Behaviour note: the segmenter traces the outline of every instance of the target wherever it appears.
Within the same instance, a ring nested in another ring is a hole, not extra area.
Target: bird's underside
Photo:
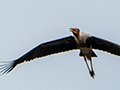
[[[92,77],[94,78],[95,73],[94,72],[92,62],[92,57],[97,57],[97,56],[93,50],[91,49],[96,49],[108,52],[109,53],[120,56],[120,46],[117,44],[110,42],[106,40],[95,37],[80,31],[78,28],[70,28],[70,30],[73,34],[73,36],[70,36],[55,40],[48,42],[43,43],[34,48],[19,58],[15,60],[11,61],[3,62],[1,60],[0,69],[0,74],[2,75],[6,73],[8,73],[12,70],[19,64],[23,63],[25,61],[29,61],[33,60],[37,58],[41,58],[46,56],[59,53],[64,52],[71,50],[80,50],[79,56],[82,56],[83,57],[88,69],[91,76]],[[88,59],[90,62],[91,69],[89,66],[87,62]]]

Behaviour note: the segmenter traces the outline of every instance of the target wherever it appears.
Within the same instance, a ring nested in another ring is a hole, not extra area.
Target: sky
[[[0,3],[0,61],[10,61],[14,60],[18,58],[33,48],[41,43],[52,40],[72,35],[72,34],[68,29],[72,27],[77,27],[82,31],[95,36],[108,40],[112,41],[120,45],[120,5],[120,0],[58,0],[1,0]],[[79,57],[79,50],[76,50],[49,56],[42,58],[36,59],[30,62],[25,62],[19,65],[13,70],[8,74],[0,76],[0,90],[97,90],[119,90],[120,88],[120,57],[104,52],[96,50],[94,50],[98,56],[98,58],[93,58],[93,62],[95,74],[96,74],[95,79],[92,79],[90,76],[84,61],[82,57]]]

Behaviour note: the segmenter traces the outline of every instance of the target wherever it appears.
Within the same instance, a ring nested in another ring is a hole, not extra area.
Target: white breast
[[[80,40],[81,41],[85,43],[87,39],[87,38],[91,37],[91,35],[83,32],[80,32],[79,38]]]
[[[83,32],[80,32],[79,36],[77,37],[74,36],[76,41],[78,44],[85,43],[86,43],[87,38],[91,37],[91,35]]]

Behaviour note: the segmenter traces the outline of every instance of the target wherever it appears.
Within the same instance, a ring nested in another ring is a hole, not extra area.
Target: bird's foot
[[[95,74],[93,70],[89,72],[91,73],[90,74],[93,79],[94,79]]]

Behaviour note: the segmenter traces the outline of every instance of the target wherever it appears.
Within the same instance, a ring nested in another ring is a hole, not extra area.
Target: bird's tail
[[[0,76],[4,74],[7,74],[8,73],[15,68],[16,64],[16,60],[12,60],[14,61],[0,61]]]
[[[93,50],[92,49],[91,57],[97,57],[97,56]],[[80,51],[79,56],[84,56],[82,52],[83,51]]]

